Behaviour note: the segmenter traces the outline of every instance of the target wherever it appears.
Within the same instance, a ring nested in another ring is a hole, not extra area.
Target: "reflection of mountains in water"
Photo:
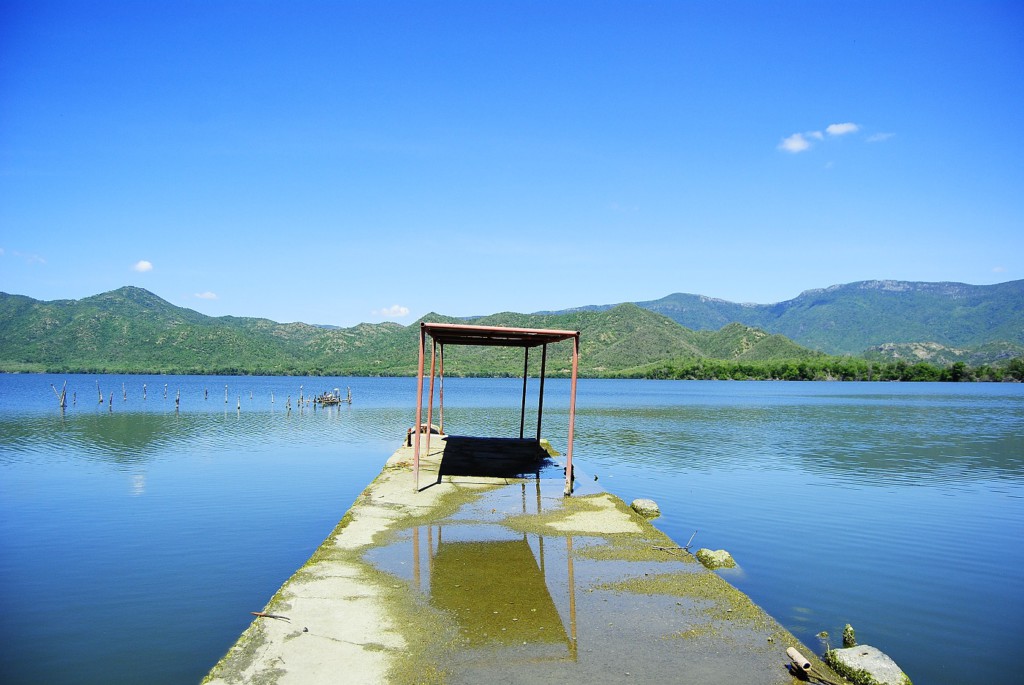
[[[120,464],[136,464],[146,462],[173,445],[185,447],[196,440],[204,431],[198,430],[193,419],[149,413],[115,413],[106,414],[98,413],[58,416],[43,416],[21,417],[15,420],[0,419],[0,444],[12,449],[111,461]]]
[[[866,478],[876,481],[904,482],[917,479],[948,480],[969,469],[975,477],[989,471],[993,477],[1024,478],[1024,413],[1021,406],[1012,402],[995,405],[919,404],[896,402],[889,401],[869,404],[829,403],[771,406],[683,406],[592,410],[578,415],[577,450],[592,462],[624,460],[670,470],[710,471],[727,468],[784,468],[795,461],[798,468],[845,480]]]
[[[256,448],[278,444],[287,450],[306,445],[318,446],[344,443],[362,443],[381,439],[382,426],[389,431],[387,437],[393,438],[397,418],[389,411],[362,411],[358,418],[336,410],[256,412],[230,410],[222,413],[126,412],[115,411],[66,412],[63,416],[56,412],[46,415],[0,416],[0,459],[15,458],[18,453],[33,453],[45,457],[60,455],[73,458],[96,459],[123,465],[135,465],[185,452]]]

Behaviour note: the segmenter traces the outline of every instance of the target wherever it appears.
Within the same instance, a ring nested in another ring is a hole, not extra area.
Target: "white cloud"
[[[795,154],[808,150],[818,141],[824,141],[826,136],[835,137],[846,135],[859,131],[861,127],[857,124],[849,122],[829,124],[823,131],[819,130],[812,130],[793,134],[783,139],[776,148],[782,151]],[[867,139],[871,142],[876,142],[887,139],[893,134],[876,134]]]
[[[993,273],[1002,273],[1006,271],[1006,268],[1003,266],[995,266],[991,269]]]
[[[153,268],[153,264],[146,260],[140,260],[134,265],[133,265],[132,269],[137,272],[143,273],[151,271]]]
[[[801,133],[796,133],[782,140],[778,147],[778,149],[791,153],[798,153],[809,149],[811,145]]]
[[[0,256],[4,256],[5,255],[5,251],[4,248],[0,248]]]
[[[201,299],[210,300],[215,300],[219,297],[214,293],[210,291],[206,291],[204,292],[194,294],[194,297]]]
[[[372,311],[373,316],[386,317],[394,317],[399,318],[407,316],[410,312],[409,308],[401,305],[396,304],[389,307]]]
[[[859,125],[849,122],[844,123],[832,124],[826,128],[826,132],[830,135],[834,136],[838,136],[856,132],[860,129]]]
[[[867,142],[873,143],[876,142],[883,142],[895,136],[895,133],[878,133],[870,135],[866,138]]]

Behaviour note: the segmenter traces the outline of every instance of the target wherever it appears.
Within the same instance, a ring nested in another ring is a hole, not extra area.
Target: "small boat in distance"
[[[345,398],[341,398],[340,389],[336,388],[331,391],[322,393],[314,398],[315,402],[323,406],[336,405],[343,403],[351,404],[352,402],[351,388],[347,388],[347,394]]]

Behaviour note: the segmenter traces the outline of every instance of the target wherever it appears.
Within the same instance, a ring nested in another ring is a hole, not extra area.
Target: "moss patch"
[[[600,493],[591,495],[562,498],[556,507],[541,513],[524,514],[508,516],[502,523],[515,531],[546,536],[584,536],[605,538],[610,540],[619,539],[641,540],[651,546],[676,546],[674,542],[642,517],[635,513],[619,499],[608,493]]]
[[[554,508],[542,513],[536,513],[508,516],[504,521],[504,525],[521,532],[550,536],[560,536],[565,534],[552,527],[553,523],[562,522],[578,512],[596,512],[602,509],[591,501],[594,496],[585,496],[583,497],[566,497]]]
[[[261,622],[254,621],[242,634],[236,642],[203,680],[202,683],[207,683],[218,677],[230,683],[242,683],[242,674],[255,660],[258,652],[267,640]],[[274,680],[266,680],[263,682],[274,682]]]
[[[660,574],[648,574],[616,582],[599,585],[596,589],[651,595],[657,594],[703,600],[712,600],[726,604],[729,610],[743,609],[746,614],[763,613],[743,595],[715,575],[700,570],[692,572],[687,572]]]
[[[713,573],[698,568],[696,571],[659,574],[648,574],[615,582],[598,585],[594,589],[618,592],[629,592],[647,595],[667,595],[692,600],[689,604],[680,604],[683,609],[699,613],[707,621],[678,633],[676,637],[687,639],[702,637],[714,637],[720,639],[726,636],[729,628],[750,628],[767,633],[766,648],[793,640],[790,635],[744,594]]]
[[[681,550],[667,549],[657,549],[671,546],[671,541],[655,536],[619,535],[608,536],[595,544],[584,544],[573,550],[575,558],[599,561],[663,562],[680,562],[686,564],[696,563],[692,555]]]
[[[450,617],[432,607],[404,581],[367,564],[364,568],[365,579],[373,583],[380,593],[379,598],[394,626],[405,641],[406,647],[400,654],[396,654],[388,673],[388,682],[398,685],[410,685],[422,683],[444,683],[446,672],[444,666],[447,654],[454,649],[457,631]]]
[[[823,658],[823,662],[837,674],[857,685],[883,685],[870,674],[867,670],[854,668],[846,664],[834,657],[835,650],[827,650]],[[900,685],[912,685],[911,679],[904,674],[903,678]]]
[[[725,550],[713,550],[702,548],[695,553],[696,558],[708,569],[729,568],[733,568],[737,565],[731,555]]]
[[[389,528],[389,533],[393,533],[418,526],[437,525],[454,516],[464,507],[478,501],[488,492],[504,486],[493,484],[467,486],[455,484],[446,484],[446,491],[429,510],[420,514],[411,514],[404,516],[393,526]]]

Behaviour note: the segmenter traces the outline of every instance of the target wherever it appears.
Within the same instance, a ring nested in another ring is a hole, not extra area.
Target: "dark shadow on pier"
[[[455,476],[508,478],[540,477],[542,471],[557,468],[561,477],[561,468],[535,440],[525,439],[450,436],[445,441],[438,477]]]

